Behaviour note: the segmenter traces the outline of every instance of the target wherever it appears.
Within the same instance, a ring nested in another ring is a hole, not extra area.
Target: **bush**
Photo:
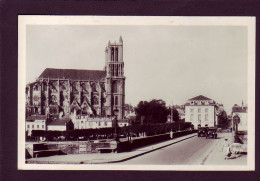
[[[188,129],[192,127],[192,124],[188,122],[176,122],[172,123],[164,123],[154,124],[132,125],[123,127],[119,127],[117,128],[118,134],[123,135],[127,135],[131,133],[133,133],[137,135],[140,133],[144,133],[145,132],[147,136],[162,134],[166,133],[172,130],[174,132],[180,131]],[[47,137],[48,140],[52,140],[60,136],[63,136],[71,140],[76,140],[80,137],[84,137],[84,139],[90,138],[91,137],[95,138],[101,135],[103,135],[107,137],[112,135],[114,133],[114,129],[113,127],[111,128],[87,129],[74,130],[62,131],[55,131],[33,130],[32,133],[32,137]]]
[[[177,122],[175,123],[154,124],[149,124],[137,125],[133,125],[125,127],[120,128],[120,134],[127,134],[131,132],[132,133],[138,134],[141,133],[146,132],[147,135],[152,135],[163,134],[168,132],[172,130],[174,132],[178,131],[179,129],[180,131],[185,130],[191,128],[191,123],[187,122]]]
[[[46,135],[46,131],[44,130],[32,130],[32,137],[42,137],[40,136],[45,137]]]

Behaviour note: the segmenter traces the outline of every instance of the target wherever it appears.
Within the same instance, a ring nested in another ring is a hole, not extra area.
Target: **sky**
[[[183,105],[189,99],[199,95],[203,95],[210,98],[223,105],[229,115],[231,111],[231,107],[235,104],[241,105],[242,101],[247,105],[247,58],[248,54],[247,41],[247,27],[239,26],[188,26],[156,25],[152,26],[128,25],[122,26],[112,25],[26,25],[26,83],[35,81],[38,76],[47,68],[78,69],[103,70],[105,63],[105,49],[109,40],[112,42],[119,41],[120,34],[122,36],[124,45],[124,52],[123,56],[125,65],[126,87],[126,98],[125,102],[135,106],[141,101],[155,99],[161,99],[166,101],[167,105],[174,104]]]

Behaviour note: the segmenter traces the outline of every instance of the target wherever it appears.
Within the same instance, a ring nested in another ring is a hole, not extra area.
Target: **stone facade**
[[[45,69],[35,82],[31,83],[26,86],[26,117],[37,114],[42,115],[59,115],[62,111],[62,114],[68,116],[75,112],[78,115],[100,116],[107,117],[113,116],[113,109],[119,109],[118,119],[124,119],[125,110],[125,79],[124,72],[123,49],[123,41],[121,36],[119,42],[111,43],[109,42],[105,50],[105,70],[87,70],[65,69],[53,69],[49,68]]]

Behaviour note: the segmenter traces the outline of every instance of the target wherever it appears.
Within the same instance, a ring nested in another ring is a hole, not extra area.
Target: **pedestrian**
[[[172,140],[173,136],[173,131],[171,129],[170,133],[170,137]]]
[[[227,138],[225,138],[222,148],[222,152],[224,153],[225,159],[226,161],[231,155],[231,153],[229,145],[230,147],[230,145]]]

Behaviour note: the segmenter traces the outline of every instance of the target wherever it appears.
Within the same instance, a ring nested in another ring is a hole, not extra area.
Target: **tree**
[[[220,112],[218,116],[218,127],[223,128],[223,129],[227,128],[229,123],[228,122],[228,118],[226,113],[224,110]]]
[[[167,120],[167,116],[170,114],[170,110],[166,107],[165,101],[164,101],[160,99],[158,100],[154,99],[150,101],[140,101],[135,110],[137,114],[137,118],[140,122],[143,118],[143,123],[146,124],[165,123]]]

